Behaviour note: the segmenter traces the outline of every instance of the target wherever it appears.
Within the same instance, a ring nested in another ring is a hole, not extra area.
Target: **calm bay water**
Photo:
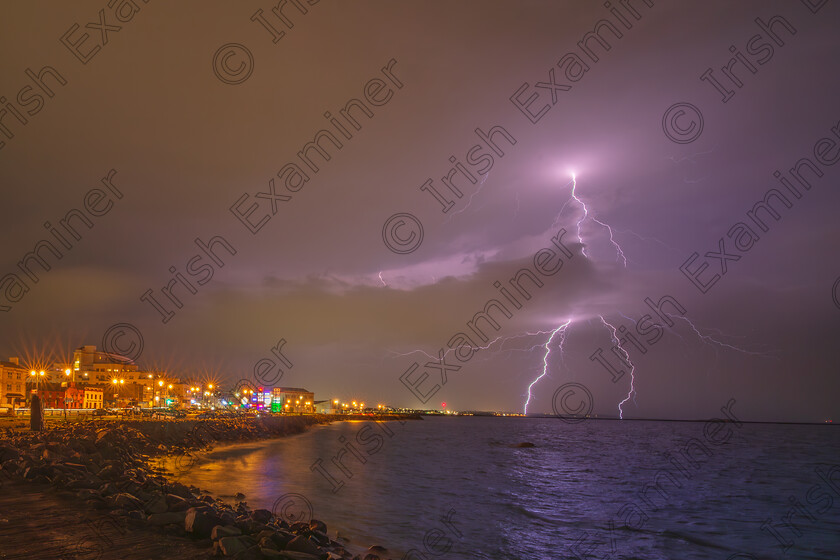
[[[336,531],[358,547],[379,544],[390,549],[386,557],[399,558],[414,548],[417,559],[563,559],[570,558],[679,560],[773,558],[834,560],[840,558],[840,431],[834,427],[757,424],[725,425],[732,435],[726,444],[712,443],[729,432],[708,436],[702,423],[587,421],[572,425],[556,419],[462,417],[376,424],[372,422],[339,422],[284,439],[219,447],[181,477],[183,483],[193,484],[231,502],[236,491],[244,493],[249,507],[270,509],[291,519],[311,516],[325,522],[333,539]],[[319,457],[331,479],[310,469]],[[331,461],[343,448],[345,473]],[[535,447],[514,447],[521,442],[533,443]]]

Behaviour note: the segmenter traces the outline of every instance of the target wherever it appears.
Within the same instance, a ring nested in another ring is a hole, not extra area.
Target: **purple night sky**
[[[129,324],[143,336],[142,366],[229,383],[250,378],[277,345],[292,364],[274,384],[309,388],[320,400],[337,397],[406,407],[522,411],[533,380],[528,412],[549,413],[591,405],[593,413],[626,418],[710,418],[734,398],[742,420],[819,421],[840,419],[837,336],[840,325],[838,242],[840,127],[837,29],[840,8],[821,2],[703,2],[690,6],[640,0],[597,2],[293,2],[273,14],[271,2],[124,2],[112,8],[102,1],[16,3],[0,21],[0,177],[3,211],[0,268],[0,356],[67,358],[81,344],[103,345],[103,335],[114,324]],[[133,333],[123,326],[109,343],[130,354]],[[616,352],[607,322],[615,328],[622,346]],[[662,300],[665,316],[650,309]]]

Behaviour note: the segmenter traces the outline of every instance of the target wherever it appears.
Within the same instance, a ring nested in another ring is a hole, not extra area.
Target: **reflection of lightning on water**
[[[528,386],[527,393],[527,399],[524,405],[524,414],[527,414],[527,408],[531,398],[531,388],[542,378],[547,375],[548,369],[548,357],[551,350],[549,345],[555,336],[560,332],[560,341],[558,348],[562,356],[563,346],[565,339],[565,332],[571,321],[571,319],[565,323],[556,328],[546,342],[545,347],[546,351],[543,360],[544,367],[542,373]]]

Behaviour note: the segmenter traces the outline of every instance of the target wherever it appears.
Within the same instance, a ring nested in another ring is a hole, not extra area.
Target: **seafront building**
[[[115,378],[119,379],[134,380],[142,376],[138,366],[129,358],[113,353],[102,351],[97,351],[96,346],[86,345],[75,349],[73,357],[72,371],[76,381],[100,382],[109,383]]]
[[[69,386],[65,384],[47,382],[38,387],[37,391],[41,398],[44,408],[51,409],[81,409],[83,404],[85,392],[83,388],[77,387],[73,384]]]
[[[293,414],[327,412],[338,405],[328,401],[316,401],[314,392],[299,387],[278,387],[240,388],[229,395],[211,382],[185,381],[165,372],[144,370],[129,357],[97,349],[95,345],[83,345],[74,350],[72,359],[54,363],[50,366],[31,370],[20,364],[18,357],[0,362],[0,408],[28,407],[33,393],[39,394],[46,409],[93,410],[100,408],[181,408],[198,407],[202,408],[223,407],[248,408]],[[354,401],[352,409],[357,409]]]
[[[92,385],[87,385],[82,387],[83,392],[84,390],[82,409],[96,409],[103,408],[104,404],[104,391],[103,387]]]
[[[315,413],[315,404],[314,393],[303,388],[281,387],[277,387],[272,390],[272,398],[271,403],[272,411],[276,412],[295,413]]]
[[[15,408],[23,405],[26,398],[26,378],[28,373],[24,367],[20,365],[18,357],[10,357],[8,361],[0,361],[0,407]]]

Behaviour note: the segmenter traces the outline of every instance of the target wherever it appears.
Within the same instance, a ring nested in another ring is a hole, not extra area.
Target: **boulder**
[[[286,544],[285,550],[297,552],[301,552],[317,556],[320,555],[320,549],[307,538],[301,536],[297,536]]]
[[[169,492],[186,500],[190,500],[194,498],[193,494],[188,487],[178,482],[170,483]]]
[[[278,530],[276,531],[272,531],[270,537],[277,546],[281,550],[286,548],[287,544],[297,536],[284,530]]]
[[[235,526],[239,528],[245,534],[255,534],[266,529],[266,525],[257,522],[250,519],[237,519]]]
[[[128,518],[140,521],[144,521],[148,518],[147,517],[145,513],[139,510],[133,510],[128,512]]]
[[[219,524],[219,520],[212,508],[203,506],[201,507],[194,507],[187,510],[185,518],[185,531],[198,538],[208,538],[214,526]]]
[[[164,497],[167,505],[169,511],[186,511],[190,506],[189,502],[181,496],[173,494],[168,494]]]
[[[260,539],[258,543],[261,549],[265,549],[280,550],[280,547],[268,536],[267,536]]]
[[[149,514],[157,514],[164,513],[168,511],[168,506],[165,497],[158,495],[159,496],[154,496],[149,500],[145,502],[145,512]]]
[[[116,465],[110,464],[104,467],[98,472],[98,476],[103,479],[108,480],[115,480],[120,477],[121,473],[119,468]]]
[[[241,530],[235,527],[231,526],[219,525],[213,526],[210,536],[210,538],[215,541],[225,537],[241,536],[242,534]]]
[[[330,542],[329,538],[325,532],[315,530],[311,530],[309,536],[310,539],[320,546],[328,546]]]
[[[225,556],[232,556],[237,555],[238,558],[242,558],[245,552],[254,546],[253,539],[242,536],[228,536],[218,540],[215,546],[218,552],[220,552]]]
[[[264,509],[256,509],[251,514],[251,519],[259,523],[263,524],[268,523],[271,519],[273,515],[271,511]]]
[[[142,503],[139,499],[132,495],[127,493],[119,493],[109,497],[109,502],[118,508],[130,510],[135,509],[142,509]]]

